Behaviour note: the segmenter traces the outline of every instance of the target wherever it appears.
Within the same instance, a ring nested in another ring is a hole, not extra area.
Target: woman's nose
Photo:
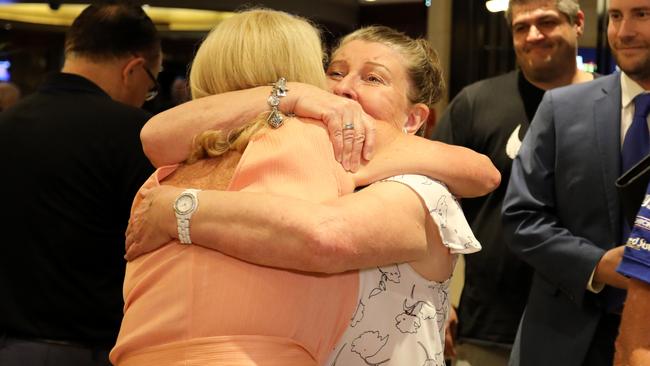
[[[353,78],[349,74],[341,79],[335,82],[334,86],[332,90],[337,95],[345,97],[357,101],[357,95],[355,91]]]

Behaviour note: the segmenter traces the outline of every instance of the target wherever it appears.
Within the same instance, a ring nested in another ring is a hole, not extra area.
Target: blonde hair
[[[283,12],[265,9],[255,9],[239,13],[223,21],[214,28],[205,39],[199,48],[192,64],[189,79],[191,94],[193,99],[221,93],[272,84],[283,76],[286,80],[311,84],[325,89],[326,83],[323,68],[323,52],[319,31],[306,20]],[[188,159],[188,163],[207,157],[216,157],[231,149],[243,151],[252,135],[265,125],[269,112],[265,112],[252,121],[241,127],[228,131],[205,131],[194,138],[194,150]]]
[[[356,40],[378,43],[388,46],[400,54],[406,61],[406,72],[409,78],[411,88],[407,92],[407,97],[411,103],[422,103],[432,109],[434,105],[441,97],[445,89],[445,85],[442,73],[442,69],[436,52],[426,39],[414,39],[401,32],[385,26],[369,26],[357,30],[345,36],[332,54],[336,54],[336,50],[347,43]]]

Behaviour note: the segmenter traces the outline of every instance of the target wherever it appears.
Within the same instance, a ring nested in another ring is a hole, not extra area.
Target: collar
[[[89,93],[106,96],[107,98],[111,98],[108,94],[97,85],[88,79],[80,75],[69,73],[58,72],[48,76],[39,89],[46,92],[59,91],[76,92]]]
[[[630,78],[622,71],[620,80],[621,86],[621,101],[623,109],[628,107],[633,101],[636,96],[645,92],[646,92],[640,85]]]

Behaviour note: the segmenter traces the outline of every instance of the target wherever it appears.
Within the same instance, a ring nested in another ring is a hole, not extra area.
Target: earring
[[[402,132],[406,134],[407,134],[409,133],[407,128],[405,126],[402,128]]]

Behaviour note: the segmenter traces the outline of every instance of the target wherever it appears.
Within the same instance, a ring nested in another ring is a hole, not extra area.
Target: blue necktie
[[[647,116],[650,109],[650,94],[640,94],[634,99],[635,106],[635,110],[632,123],[627,132],[624,141],[622,152],[622,169],[624,173],[647,155],[650,149],[650,135],[647,122]]]
[[[625,136],[622,151],[622,173],[626,172],[648,154],[650,150],[650,134],[647,122],[647,116],[650,109],[650,94],[638,94],[634,100],[635,108],[633,120]],[[621,243],[625,243],[630,233],[630,228],[627,222],[623,219],[622,224],[622,239]]]

